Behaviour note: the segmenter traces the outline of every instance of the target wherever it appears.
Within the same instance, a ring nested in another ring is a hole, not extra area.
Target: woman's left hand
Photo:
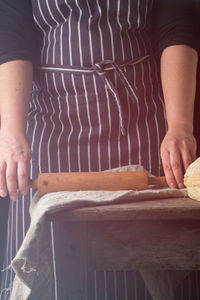
[[[168,183],[169,187],[174,188],[178,187],[179,188],[184,188],[183,177],[185,172],[188,166],[195,160],[197,147],[195,139],[192,132],[187,128],[175,128],[167,131],[167,132],[162,142],[161,147],[161,157],[164,171],[167,183]]]

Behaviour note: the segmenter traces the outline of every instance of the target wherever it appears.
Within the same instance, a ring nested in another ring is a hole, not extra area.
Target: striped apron
[[[152,53],[151,36],[149,30],[150,26],[150,16],[153,0],[33,0],[32,4],[35,23],[38,29],[38,50],[35,68],[34,81],[29,114],[27,134],[33,153],[30,171],[31,178],[35,178],[39,172],[100,171],[130,164],[139,164],[155,175],[162,175],[162,170],[159,152],[160,144],[165,133],[166,127],[163,99],[157,63]],[[151,299],[141,278],[136,271],[122,272],[104,271],[88,275],[90,288],[88,292],[89,299],[110,300],[115,299],[134,300]],[[1,300],[9,299],[10,291],[14,275],[9,266],[11,260],[22,243],[30,222],[29,213],[29,204],[33,194],[33,190],[26,197],[20,197],[16,203],[11,203],[9,214],[6,255],[4,264]]]

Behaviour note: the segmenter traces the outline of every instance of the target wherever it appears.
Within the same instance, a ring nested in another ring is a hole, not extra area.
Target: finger
[[[186,170],[189,166],[194,160],[194,152],[189,150],[188,146],[184,143],[182,148],[181,151],[182,161],[184,169],[185,172]]]
[[[196,139],[193,144],[193,145],[190,146],[189,149],[191,155],[192,161],[192,162],[196,159],[197,147]]]
[[[175,188],[176,186],[176,181],[171,168],[170,159],[170,155],[168,151],[166,150],[165,150],[161,152],[161,156],[163,168],[165,175],[167,183],[170,186],[168,187]]]
[[[6,178],[6,162],[4,161],[2,161],[0,165],[0,196],[2,197],[6,197],[7,193]]]
[[[17,168],[17,164],[14,162],[8,162],[7,165],[6,175],[7,189],[11,199],[12,200],[14,201],[17,200],[18,195],[17,191],[18,187],[16,174]]]
[[[21,159],[18,163],[17,173],[18,175],[18,187],[23,196],[24,195],[27,193],[28,189],[28,181],[29,169],[29,165],[27,161]]]
[[[183,178],[183,173],[181,161],[181,154],[180,152],[176,150],[172,150],[171,152],[170,150],[170,162],[172,171],[174,175],[176,182],[176,186],[177,184],[179,188],[183,188],[184,187]]]

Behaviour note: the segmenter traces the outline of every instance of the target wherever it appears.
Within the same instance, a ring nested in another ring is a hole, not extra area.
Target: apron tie
[[[148,55],[134,61],[130,61],[124,64],[120,65],[111,60],[107,60],[97,63],[94,64],[92,68],[101,78],[108,89],[114,97],[115,100],[117,105],[119,115],[120,125],[122,135],[125,135],[125,119],[122,107],[121,101],[119,97],[118,92],[108,75],[109,71],[113,70],[115,71],[117,76],[120,80],[124,86],[127,91],[132,102],[135,103],[137,98],[136,93],[132,85],[131,85],[124,72],[123,69],[126,65],[134,65],[149,58],[149,55]]]

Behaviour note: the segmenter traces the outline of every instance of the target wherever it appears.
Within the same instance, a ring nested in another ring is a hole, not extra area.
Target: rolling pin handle
[[[33,180],[34,179],[29,179],[29,187],[32,188],[36,188],[36,190],[38,186],[37,183],[37,179]]]
[[[164,186],[168,185],[166,180],[165,176],[162,176],[158,177],[149,177],[148,180],[148,184],[151,185],[166,185]]]

